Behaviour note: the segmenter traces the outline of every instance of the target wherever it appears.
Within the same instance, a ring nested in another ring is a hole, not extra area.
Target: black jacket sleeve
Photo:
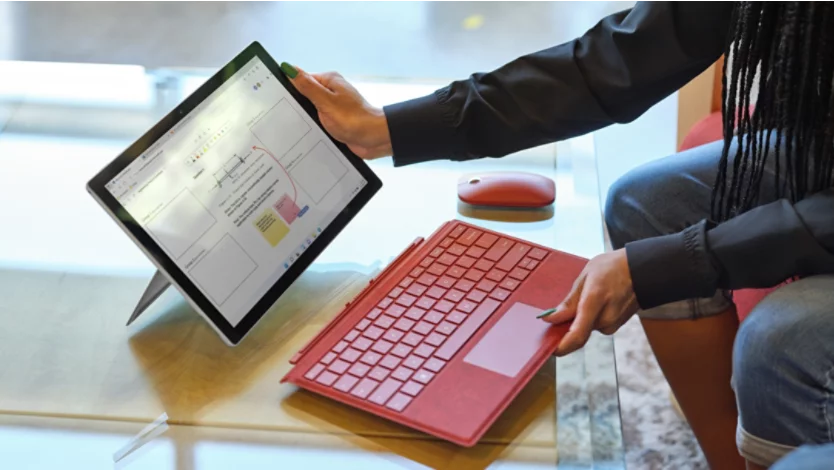
[[[781,200],[751,210],[719,225],[704,221],[676,234],[633,242],[625,246],[638,303],[644,309],[683,299],[713,296],[717,289],[730,289],[771,287],[791,277],[834,273],[834,188],[816,194],[795,204]]]
[[[457,160],[503,156],[518,150],[581,135],[615,123],[629,122],[678,89],[713,63],[723,53],[733,4],[725,2],[647,2],[605,18],[580,38],[515,60],[489,73],[474,74],[466,80],[456,81],[428,96],[385,107],[396,166],[443,158]]]

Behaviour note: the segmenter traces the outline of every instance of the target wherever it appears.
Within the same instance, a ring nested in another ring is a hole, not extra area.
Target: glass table
[[[0,201],[0,322],[0,456],[14,468],[147,468],[151,469],[274,468],[404,468],[624,468],[622,433],[612,338],[594,334],[586,347],[571,356],[550,360],[476,447],[463,449],[278,382],[288,369],[287,358],[329,320],[367,280],[418,236],[427,236],[444,221],[456,218],[584,257],[601,253],[605,249],[592,135],[524,151],[504,158],[459,163],[440,161],[394,169],[389,158],[369,163],[385,184],[382,190],[292,287],[240,346],[228,349],[172,289],[130,328],[123,325],[154,271],[152,265],[84,191],[86,181],[209,76],[210,70],[147,69],[131,66],[0,62]],[[495,170],[532,171],[556,180],[557,202],[549,210],[515,211],[476,209],[457,202],[456,183],[462,175]],[[374,104],[381,105],[423,95],[442,85],[366,77],[350,80]],[[114,455],[163,412],[168,421],[136,445],[133,452],[114,464]],[[305,315],[306,323],[286,341],[276,341],[279,318]]]

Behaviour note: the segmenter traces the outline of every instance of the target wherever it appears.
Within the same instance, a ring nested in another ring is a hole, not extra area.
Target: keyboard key
[[[494,267],[494,263],[490,261],[488,261],[484,259],[480,259],[474,264],[473,268],[486,272],[490,270]]]
[[[403,411],[407,407],[411,400],[411,398],[401,393],[397,393],[386,405],[386,407],[399,412]]]
[[[376,340],[380,338],[384,332],[384,330],[375,326],[372,326],[366,330],[362,335],[373,340]]]
[[[426,310],[430,309],[434,304],[435,300],[425,296],[423,296],[417,301],[415,305],[421,309]]]
[[[436,311],[430,311],[424,318],[423,320],[427,322],[435,324],[442,320],[445,316],[441,313]]]
[[[426,268],[430,266],[431,264],[435,262],[435,258],[429,257],[425,257],[419,264],[420,267]]]
[[[406,318],[400,318],[393,327],[406,332],[408,331],[414,326],[415,322]]]
[[[403,363],[403,365],[414,370],[418,369],[424,362],[424,359],[414,355],[410,355]]]
[[[493,291],[490,295],[490,297],[491,297],[498,300],[503,301],[507,299],[511,293],[511,292],[508,291],[499,287],[494,290]]]
[[[453,242],[454,244],[454,239],[452,238],[446,238],[438,245],[441,247],[445,248],[449,247]]]
[[[329,365],[337,356],[337,354],[332,352],[328,352],[321,360],[320,362],[326,365]]]
[[[351,342],[357,338],[359,336],[360,332],[357,330],[352,330],[352,331],[348,333],[345,337],[345,341]]]
[[[402,384],[402,382],[389,378],[378,387],[371,395],[369,401],[370,401],[381,406],[385,404],[394,393],[399,389]]]
[[[332,350],[338,354],[341,353],[347,348],[348,344],[346,341],[340,341]]]
[[[382,312],[382,310],[378,308],[375,308],[365,317],[372,321],[376,319]]]
[[[391,354],[393,354],[402,358],[404,358],[409,355],[413,348],[403,344],[398,344],[391,352]]]
[[[348,371],[348,373],[352,374],[358,377],[364,377],[370,369],[370,367],[364,364],[360,363],[355,363]]]
[[[452,287],[456,281],[456,279],[449,276],[442,276],[437,282],[437,286],[441,287],[442,288],[447,289]]]
[[[451,302],[445,300],[441,300],[435,304],[434,309],[438,311],[443,313],[447,313],[453,309],[455,304]]]
[[[463,268],[459,266],[454,266],[447,271],[447,275],[448,275],[456,279],[457,279],[461,278],[464,274],[466,270]]]
[[[350,363],[354,363],[361,355],[361,352],[352,348],[349,348],[340,355],[340,359]]]
[[[419,321],[425,314],[426,310],[416,307],[411,307],[404,316],[415,321]],[[417,305],[421,305],[422,297],[421,300],[417,302]],[[432,306],[435,301],[431,301]]]
[[[329,370],[337,374],[342,374],[347,371],[350,366],[350,364],[346,362],[339,359],[337,359],[328,366],[328,370]]]
[[[360,321],[355,327],[358,331],[363,331],[370,325],[371,321],[365,318]]]
[[[403,288],[407,288],[414,282],[414,278],[410,277],[406,277],[400,282],[399,286]]]
[[[494,269],[488,273],[485,277],[490,280],[497,282],[501,282],[506,275],[506,272],[496,269]]]
[[[485,253],[484,258],[490,261],[496,262],[500,260],[509,250],[513,246],[514,242],[506,238],[502,238],[495,244]]]
[[[461,279],[456,283],[455,288],[464,292],[469,292],[474,286],[474,282],[471,281],[466,279]]]
[[[452,302],[457,302],[461,300],[465,295],[465,293],[461,291],[454,289],[449,290],[444,298]]]
[[[433,378],[435,374],[426,370],[421,370],[414,375],[413,378],[414,381],[426,384]]]
[[[446,362],[436,358],[431,358],[425,363],[424,368],[435,373],[442,369]]]
[[[450,322],[455,324],[459,324],[463,322],[467,316],[462,313],[457,311],[450,313],[446,318],[446,320]]]
[[[384,380],[389,375],[390,371],[380,366],[375,366],[367,376],[375,380],[380,381]]]
[[[395,370],[391,376],[392,377],[402,381],[407,381],[411,376],[413,374],[413,370],[401,366]]]
[[[525,269],[529,269],[529,263],[533,261],[534,260],[528,257],[524,257],[517,265],[517,266]]]
[[[446,293],[446,289],[436,286],[432,286],[426,293],[427,296],[432,298],[437,299],[441,298]],[[442,279],[450,279],[454,284],[454,279],[446,277]],[[452,285],[450,284],[449,288]]]
[[[441,256],[444,252],[443,248],[439,247],[435,247],[430,254],[431,257],[437,258]]]
[[[368,351],[362,356],[361,361],[367,364],[372,366],[377,364],[377,362],[381,359],[381,355],[377,353],[372,351]]]
[[[383,339],[378,340],[371,349],[381,354],[385,354],[389,352],[394,344]]]
[[[432,324],[425,321],[421,321],[414,327],[413,331],[417,332],[417,333],[425,335],[429,333],[433,330],[434,326]]]
[[[476,260],[477,259],[467,256],[463,256],[457,260],[456,265],[465,268],[469,268],[473,266]]]
[[[353,342],[351,346],[355,349],[362,351],[366,351],[370,348],[373,343],[370,339],[362,337]]]
[[[533,270],[538,266],[540,262],[534,260],[529,263],[528,269]]]
[[[495,242],[498,238],[497,236],[489,233],[485,233],[476,241],[475,245],[482,248],[489,249]]]
[[[483,232],[479,230],[472,228],[468,228],[465,233],[461,237],[457,239],[457,242],[465,246],[472,246],[479,238]]]
[[[368,378],[363,378],[355,387],[351,392],[351,394],[360,398],[365,399],[379,384],[379,382]]]
[[[424,269],[420,267],[415,267],[409,274],[410,277],[417,278],[424,272]]]
[[[422,344],[414,350],[414,354],[421,357],[425,358],[429,358],[435,350],[435,348],[426,344]]]
[[[422,274],[417,280],[417,282],[426,286],[432,286],[437,279],[437,276],[430,274]]]
[[[436,353],[435,356],[443,360],[450,360],[455,354],[466,342],[481,326],[498,308],[501,304],[497,301],[489,298],[484,301],[450,337]]]
[[[383,315],[377,319],[374,323],[374,325],[381,327],[379,328],[387,329],[397,320],[393,318],[386,315]]]
[[[397,298],[396,303],[405,307],[410,307],[417,300],[414,296],[407,294],[402,294],[401,296]]]
[[[465,278],[474,282],[478,282],[484,277],[485,273],[485,272],[479,270],[474,268],[473,268],[466,272]]]
[[[425,343],[436,347],[443,343],[444,342],[446,338],[442,335],[437,333],[431,333],[426,339]]]
[[[416,396],[423,388],[423,385],[412,381],[410,381],[402,387],[401,392],[412,396]]]
[[[547,253],[548,252],[539,248],[534,248],[530,251],[529,256],[535,259],[540,261],[543,260]]]
[[[497,264],[496,268],[507,271],[511,270],[530,250],[529,246],[517,242]]]
[[[455,256],[460,256],[464,254],[466,250],[466,247],[462,245],[458,244],[454,244],[449,248],[447,249],[447,253],[448,253]]]
[[[453,264],[457,261],[458,257],[451,254],[446,253],[441,256],[437,259],[437,262],[443,264],[441,265],[449,266]]]
[[[388,297],[395,298],[397,298],[403,292],[403,288],[397,287],[390,292],[389,291]]]
[[[486,279],[484,279],[476,285],[476,288],[487,293],[492,291],[496,286],[496,282]],[[489,277],[489,275],[486,276]]]
[[[516,290],[514,289],[518,287],[519,281],[515,279],[509,277],[507,278],[506,278],[501,282],[500,287],[510,291]],[[512,272],[511,271],[510,276],[512,276]]]
[[[439,276],[443,275],[447,268],[448,267],[444,265],[439,263],[435,263],[428,268],[427,273],[428,273],[435,276]]]
[[[461,311],[467,313],[471,313],[477,306],[477,304],[473,302],[468,300],[464,300],[458,304],[456,308]]]
[[[378,305],[379,308],[384,309],[388,307],[393,302],[392,298],[387,297],[381,301]]]
[[[320,373],[325,369],[325,366],[317,363],[305,374],[305,378],[309,380],[314,380],[318,375]]]
[[[336,381],[339,376],[328,371],[324,371],[317,377],[316,382],[317,382],[326,386],[330,386]]]
[[[479,290],[473,290],[468,294],[466,298],[474,302],[479,303],[487,296],[487,293]]]
[[[453,238],[457,238],[462,234],[463,234],[466,228],[465,226],[461,225],[457,225],[451,232],[449,235]]]
[[[472,246],[466,251],[466,255],[476,259],[480,258],[485,252],[485,251],[487,251],[482,248],[476,246]]]
[[[349,375],[344,375],[338,380],[334,386],[334,388],[343,392],[348,393],[351,389],[360,379],[356,377]]]
[[[436,331],[448,336],[448,335],[452,334],[455,329],[456,329],[456,325],[453,324],[449,322],[443,321],[436,327]]]
[[[427,287],[423,285],[419,284],[413,284],[406,292],[411,295],[418,297],[422,295],[427,289]]]
[[[402,341],[403,343],[408,345],[410,346],[414,346],[418,345],[423,338],[423,336],[410,331]]]
[[[406,308],[400,305],[396,304],[389,306],[389,308],[384,312],[387,314],[393,317],[397,318],[401,316],[406,310]]]
[[[389,354],[380,361],[379,365],[389,369],[393,370],[401,363],[401,359],[393,355]]]
[[[514,269],[509,273],[509,277],[515,278],[516,279],[522,281],[529,275],[530,271],[518,267]]]

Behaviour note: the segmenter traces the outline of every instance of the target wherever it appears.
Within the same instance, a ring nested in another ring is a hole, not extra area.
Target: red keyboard
[[[520,287],[547,255],[547,251],[459,224],[425,256],[350,332],[305,373],[306,378],[325,386],[398,412],[406,408],[513,292]]]

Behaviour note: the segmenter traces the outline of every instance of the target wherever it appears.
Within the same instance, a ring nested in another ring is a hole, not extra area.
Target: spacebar
[[[498,301],[488,298],[482,303],[472,312],[467,319],[449,338],[435,354],[436,357],[445,360],[450,360],[464,344],[497,309],[501,305]]]

